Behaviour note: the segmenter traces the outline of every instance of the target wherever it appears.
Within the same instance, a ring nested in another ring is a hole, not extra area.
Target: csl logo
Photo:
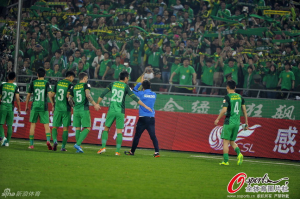
[[[209,136],[209,143],[211,147],[212,148],[216,150],[223,150],[223,140],[221,139],[221,135],[223,128],[223,126],[216,126],[211,132]],[[257,124],[256,125],[249,127],[249,129],[244,131],[241,124],[239,127],[239,131],[236,140],[236,142],[244,139],[247,137],[248,137],[256,130],[254,129],[258,128],[262,126]],[[244,144],[240,143],[236,143],[239,145],[243,145],[243,148],[241,148],[241,152],[253,152],[255,151],[251,151],[253,144],[247,143]],[[243,149],[245,150],[242,150]]]
[[[227,187],[227,189],[228,193],[232,194],[237,192],[241,189],[245,182],[247,177],[246,173],[239,173],[235,175],[230,181]],[[239,184],[240,184],[238,188],[234,190],[233,187],[233,186],[235,183],[236,181],[238,185]]]

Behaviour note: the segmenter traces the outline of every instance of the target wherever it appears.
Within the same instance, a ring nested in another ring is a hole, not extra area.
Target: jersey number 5
[[[82,101],[82,99],[81,90],[77,90],[76,93],[76,99],[77,103],[83,102]]]

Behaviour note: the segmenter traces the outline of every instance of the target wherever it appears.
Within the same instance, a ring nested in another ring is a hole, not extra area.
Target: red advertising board
[[[222,154],[223,143],[220,137],[222,126],[216,126],[213,123],[217,116],[215,115],[186,113],[172,112],[156,111],[156,133],[159,143],[160,149],[213,153],[217,153]],[[240,127],[236,142],[245,156],[263,157],[296,160],[300,160],[300,133],[298,134],[300,127],[300,122],[296,120],[270,119],[266,118],[249,118],[249,130],[245,131]],[[91,130],[84,143],[101,144],[101,136],[104,126],[106,114],[108,109],[104,107],[98,112],[91,107]],[[135,126],[138,120],[138,110],[132,109],[127,109],[126,112],[125,126],[123,134],[123,142],[122,146],[131,146],[135,130]],[[13,137],[18,138],[28,138],[30,126],[29,119],[29,113],[22,112],[20,116],[15,115],[15,120],[13,126]],[[139,147],[148,148],[153,148],[152,143],[148,134],[145,131],[140,140]],[[37,124],[35,132],[35,139],[45,140],[46,138],[43,125]],[[115,128],[113,124],[109,134],[108,145],[115,145]],[[75,142],[75,128],[69,127],[69,142]],[[52,114],[50,111],[50,123],[53,119]],[[235,154],[234,150],[230,149],[230,154]],[[63,131],[60,127],[59,134]],[[61,136],[57,140],[61,141]],[[24,111],[24,102],[22,106]],[[221,125],[223,121],[219,121]]]

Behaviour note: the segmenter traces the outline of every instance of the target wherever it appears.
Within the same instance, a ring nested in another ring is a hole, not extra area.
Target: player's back
[[[32,81],[29,87],[28,93],[33,93],[33,102],[31,108],[31,110],[38,111],[47,111],[48,109],[47,93],[51,91],[51,88],[49,82],[46,80],[36,80]]]
[[[109,108],[109,111],[123,113],[125,113],[125,100],[127,93],[128,95],[129,86],[125,83],[123,82],[118,81],[111,83],[108,87],[111,91],[112,95]],[[133,92],[132,94],[134,95]]]
[[[5,83],[0,85],[1,103],[0,110],[11,111],[13,111],[14,105],[14,101],[15,93],[19,93],[18,86],[12,83]]]
[[[240,95],[236,93],[230,93],[226,95],[224,100],[227,105],[227,111],[225,120],[224,124],[235,124],[239,125],[240,123],[240,118],[242,110],[241,111],[241,107],[244,103],[244,100],[241,95]]]
[[[69,91],[70,93],[70,89],[72,89],[72,83],[68,80],[65,79],[63,80],[58,81],[54,88],[55,96],[55,110],[58,111],[71,111],[71,108],[67,100],[67,95]]]
[[[73,97],[75,105],[74,107],[74,111],[80,111],[89,110],[89,102],[87,98],[86,97],[85,91],[86,89],[90,89],[90,85],[86,83],[77,83],[73,88],[71,92],[71,94]]]

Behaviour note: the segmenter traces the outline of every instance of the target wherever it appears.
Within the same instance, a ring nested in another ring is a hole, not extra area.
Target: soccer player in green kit
[[[31,106],[30,119],[31,126],[30,127],[30,137],[29,135],[30,144],[29,149],[33,149],[34,147],[34,139],[35,127],[39,117],[40,123],[44,124],[45,131],[47,140],[47,145],[49,150],[52,150],[52,147],[50,143],[51,137],[50,129],[49,124],[49,114],[48,110],[47,93],[52,106],[52,112],[54,108],[54,103],[51,96],[51,87],[48,81],[44,79],[46,72],[44,68],[38,68],[37,73],[38,79],[31,82],[30,86],[29,87],[27,96],[26,101],[25,111],[27,112],[29,110],[28,106],[31,94],[33,94],[33,101]]]
[[[16,100],[18,109],[17,109],[19,116],[21,108],[20,105],[19,91],[18,86],[14,84],[15,79],[16,81],[16,76],[15,72],[10,72],[8,75],[8,82],[0,85],[1,106],[0,107],[1,114],[0,115],[0,137],[2,138],[1,145],[4,146],[9,146],[9,142],[11,138],[12,134],[12,126],[14,118],[14,97]],[[5,137],[4,132],[3,126],[6,122],[7,128],[7,138]]]
[[[57,129],[62,125],[63,125],[62,146],[61,151],[66,151],[65,147],[68,139],[68,128],[71,124],[71,107],[68,102],[68,98],[70,93],[70,89],[72,89],[73,85],[72,83],[75,77],[75,73],[72,71],[68,71],[66,74],[66,78],[57,82],[57,83],[54,87],[52,94],[52,98],[56,97],[55,98],[55,108],[53,118],[53,124],[52,135],[54,144],[53,147],[53,151],[57,151]]]
[[[106,144],[108,137],[108,133],[111,126],[116,119],[117,136],[116,141],[116,151],[115,155],[120,155],[120,150],[122,143],[123,138],[122,135],[122,129],[124,128],[125,108],[125,98],[127,94],[135,101],[140,105],[152,112],[152,109],[147,106],[140,100],[137,97],[132,91],[130,87],[127,85],[129,78],[129,73],[126,71],[122,71],[119,75],[119,81],[114,82],[109,85],[102,93],[98,99],[97,105],[101,102],[104,96],[110,91],[112,92],[112,95],[109,108],[106,119],[104,131],[102,135],[102,148],[96,153],[100,154],[106,152]]]
[[[245,102],[241,95],[235,93],[236,86],[236,82],[233,80],[229,80],[227,83],[227,90],[228,94],[225,97],[223,101],[223,107],[217,119],[215,120],[214,124],[217,125],[220,119],[226,114],[226,117],[224,123],[223,130],[221,134],[221,138],[223,139],[223,153],[224,161],[219,165],[229,165],[229,161],[228,163],[229,158],[228,154],[229,150],[229,144],[233,147],[238,156],[237,155],[238,162],[237,160],[237,165],[241,165],[243,161],[243,156],[239,148],[235,142],[239,129],[241,112],[241,108],[245,118],[246,129],[248,129],[248,119],[245,104]]]
[[[71,107],[73,107],[73,126],[76,127],[76,143],[74,146],[75,149],[77,149],[76,153],[83,153],[83,151],[81,147],[80,146],[88,134],[91,129],[91,120],[89,108],[89,102],[93,105],[96,111],[100,110],[100,105],[95,103],[90,93],[90,84],[87,83],[88,79],[88,77],[87,73],[81,72],[78,76],[80,82],[73,87],[68,98],[68,101]],[[81,131],[81,127],[84,127],[83,131]]]

